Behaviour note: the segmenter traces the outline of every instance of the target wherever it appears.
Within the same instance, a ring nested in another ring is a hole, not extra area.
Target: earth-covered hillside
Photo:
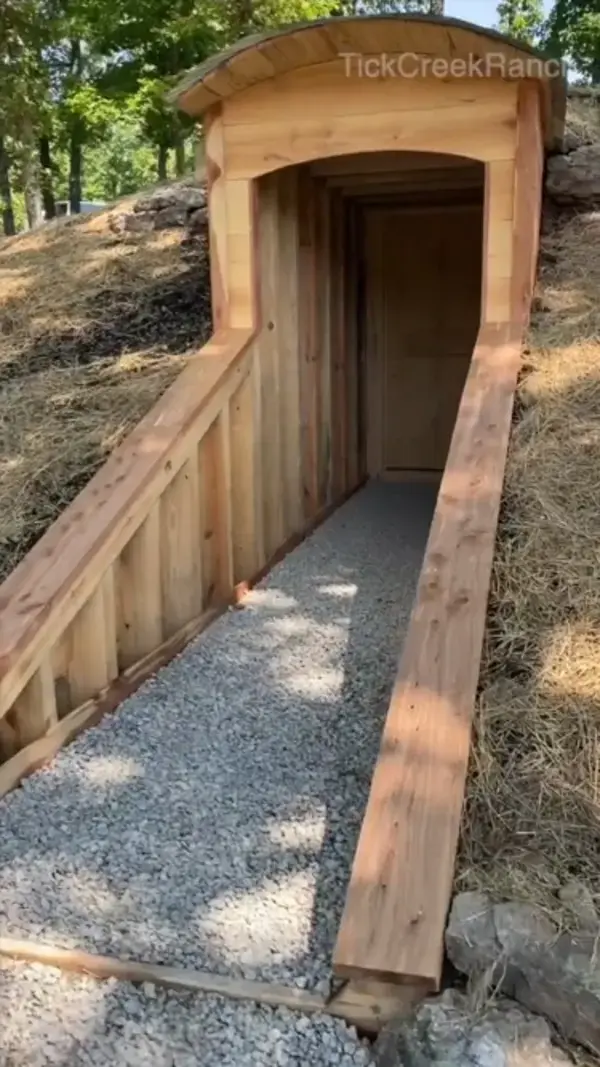
[[[173,184],[93,214],[60,220],[13,238],[0,240],[0,579],[6,576],[144,414],[210,334],[210,307],[204,190],[199,184]]]

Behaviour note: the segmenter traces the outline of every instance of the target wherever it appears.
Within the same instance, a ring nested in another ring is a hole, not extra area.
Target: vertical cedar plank
[[[344,331],[343,284],[343,263],[344,259],[343,238],[343,200],[341,194],[334,192],[331,198],[331,225],[329,249],[330,289],[331,312],[330,331],[331,389],[331,474],[332,496],[335,501],[344,493],[346,486],[346,436],[347,432],[346,373],[346,356]]]
[[[119,604],[117,627],[117,641],[119,666],[122,670],[133,665],[159,646],[163,639],[162,618],[160,550],[160,512],[158,502],[121,553],[117,573],[117,580]]]
[[[346,369],[346,391],[345,398],[347,425],[347,448],[346,489],[354,489],[367,470],[363,428],[364,417],[359,390],[359,369],[361,372],[361,387],[360,392],[364,393],[368,377],[368,369],[365,365],[364,338],[359,335],[359,301],[364,300],[364,294],[359,292],[358,267],[363,249],[360,219],[356,205],[347,206],[344,224],[344,298],[344,342]]]
[[[277,328],[277,347],[279,362],[281,415],[282,491],[285,536],[288,537],[302,529],[303,516],[300,427],[300,399],[298,317],[298,174],[297,168],[287,168],[279,173],[278,194],[279,216],[278,237],[279,241],[276,302],[278,315]]]
[[[21,748],[43,736],[58,720],[53,672],[50,657],[46,656],[17,700],[10,714],[11,722],[16,735],[17,748]]]
[[[225,190],[227,225],[227,270],[229,305],[229,324],[233,327],[243,327],[260,326],[257,302],[256,239],[255,227],[256,204],[256,182],[244,180],[228,180],[225,184]]]
[[[265,542],[264,501],[265,491],[263,477],[264,473],[263,460],[265,449],[268,445],[268,412],[263,412],[262,365],[260,347],[256,346],[253,357],[250,375],[253,389],[253,427],[252,438],[253,460],[253,493],[255,517],[254,522],[257,563],[259,569],[267,562],[267,551]]]
[[[75,708],[94,696],[108,685],[112,658],[112,653],[107,650],[107,628],[105,616],[105,599],[102,581],[74,619],[69,629],[69,649],[70,655],[67,670],[67,678],[70,688],[71,704]]]
[[[163,634],[166,639],[202,612],[202,552],[200,526],[199,473],[196,450],[193,456],[185,462],[163,494],[160,503],[161,529],[160,534]]]
[[[210,267],[213,327],[215,331],[226,327],[229,323],[229,303],[227,269],[227,209],[225,191],[223,126],[220,105],[216,105],[205,118],[205,166],[207,185],[209,221]]]
[[[317,230],[316,249],[317,300],[318,316],[318,396],[317,407],[320,426],[318,460],[318,498],[319,508],[323,508],[331,502],[332,447],[331,442],[332,417],[331,368],[331,284],[330,261],[330,198],[326,183],[322,179],[317,181],[316,193]]]
[[[493,161],[486,164],[485,174],[483,229],[482,284],[482,324],[488,322],[508,322],[511,316],[511,303],[512,277],[519,271],[519,265],[515,262],[513,271],[513,250],[509,242],[507,247],[501,248],[497,239],[505,227],[511,228],[511,220],[507,216],[507,196],[514,196],[515,167],[512,161]],[[510,213],[511,218],[514,210],[512,206]]]
[[[517,140],[515,171],[513,222],[513,263],[511,293],[511,320],[524,327],[528,323],[535,279],[539,240],[543,163],[543,147],[540,110],[540,92],[538,83],[533,81],[522,81],[518,87]]]
[[[202,569],[205,607],[213,606],[224,602],[230,594],[234,583],[231,532],[231,475],[229,409],[228,404],[213,424],[199,445],[199,454],[203,527],[202,532],[203,556]]]
[[[255,371],[246,376],[230,402],[231,493],[233,570],[235,583],[248,579],[259,567],[258,556],[255,497],[255,473],[256,451],[254,444],[254,383]]]
[[[384,469],[383,440],[385,421],[385,393],[384,384],[385,376],[383,363],[384,343],[383,332],[386,319],[385,315],[383,273],[383,229],[385,225],[385,214],[376,210],[365,212],[364,231],[364,251],[367,270],[364,323],[366,407],[367,439],[367,469],[370,477],[377,477]]]
[[[117,632],[117,606],[115,582],[116,565],[112,565],[107,571],[103,578],[101,583],[104,606],[105,640],[107,675],[108,683],[117,677],[119,672],[118,659]]]
[[[317,204],[314,182],[307,167],[301,167],[299,174],[299,264],[298,293],[301,430],[301,452],[304,520],[309,520],[317,513],[319,500],[318,469],[319,445],[318,380],[318,355],[317,312],[319,295],[317,291],[316,246]]]
[[[260,399],[262,418],[256,423],[261,432],[262,490],[265,554],[268,559],[280,548],[284,540],[281,459],[280,386],[280,370],[278,357],[280,332],[280,308],[277,301],[278,251],[278,187],[279,173],[264,177],[259,183],[259,212],[260,284],[262,315],[262,327],[259,344],[260,356]]]

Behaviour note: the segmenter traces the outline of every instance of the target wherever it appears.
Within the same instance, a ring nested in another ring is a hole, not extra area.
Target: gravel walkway
[[[327,1016],[307,1016],[280,1009],[275,1011],[255,1005],[230,1002],[221,998],[169,992],[145,985],[140,988],[116,981],[100,982],[88,978],[62,974],[52,968],[12,964],[0,965],[0,1067],[372,1067],[373,1062],[367,1042],[361,1042],[353,1029]]]
[[[404,627],[408,617],[435,497],[432,487],[373,484],[354,497],[272,572],[240,610],[231,610],[177,659],[97,727],[82,736],[0,805],[0,930],[7,936],[35,937],[46,942],[247,977],[326,989],[331,955]]]

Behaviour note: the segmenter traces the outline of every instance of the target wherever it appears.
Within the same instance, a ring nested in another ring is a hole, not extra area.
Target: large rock
[[[543,1014],[554,1023],[563,1035],[600,1055],[600,954],[598,950],[600,927],[591,930],[588,911],[585,928],[573,933],[560,933],[542,912],[529,905],[517,903],[494,904],[482,893],[462,893],[454,899],[446,934],[446,947],[449,958],[458,970],[495,988],[534,1011]]]
[[[206,192],[204,186],[190,180],[157,187],[157,188],[139,197],[134,206],[133,210],[137,213],[159,212],[168,209],[179,209],[184,215],[188,211],[192,211],[204,206],[206,202]]]
[[[383,1029],[378,1038],[374,1050],[375,1063],[380,1067],[485,1067],[562,1067],[570,1062],[562,1052],[552,1046],[550,1028],[544,1019],[524,1011],[512,1002],[501,999],[490,1002],[482,1008],[474,1008],[467,997],[455,990],[447,990],[442,996],[423,1002],[410,1019],[399,1019]]]
[[[557,203],[589,207],[600,204],[600,144],[582,145],[567,155],[557,155],[548,159],[546,179],[546,191]]]

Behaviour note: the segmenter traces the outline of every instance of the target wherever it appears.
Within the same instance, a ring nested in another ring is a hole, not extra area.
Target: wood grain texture
[[[511,276],[511,310],[513,319],[525,327],[528,323],[532,296],[534,290],[539,240],[543,169],[543,148],[539,96],[537,84],[530,81],[519,84],[517,145],[515,163],[513,223],[513,268]]]
[[[433,990],[439,985],[443,950],[443,934],[449,901],[462,804],[497,519],[516,379],[520,362],[520,338],[512,339],[510,328],[483,328],[470,366],[424,558],[413,611],[388,712],[334,956],[337,974],[379,977],[389,981],[422,980]]]
[[[140,984],[147,982],[166,989],[216,995],[233,1000],[246,1001],[272,1007],[283,1007],[308,1014],[323,1013],[345,1019],[348,1023],[374,1034],[387,1022],[403,1013],[407,1015],[422,991],[408,987],[404,990],[375,983],[349,984],[330,997],[307,990],[189,969],[114,957],[101,956],[76,949],[66,949],[52,945],[10,938],[0,938],[0,957],[48,966],[68,972],[82,973],[100,980],[114,979]]]
[[[328,255],[330,282],[330,306],[329,341],[331,368],[331,498],[336,499],[346,490],[346,479],[348,436],[347,368],[348,358],[344,328],[345,322],[344,295],[344,203],[340,193],[334,190],[330,195],[329,205],[330,213],[330,225]]]
[[[229,406],[227,405],[199,445],[199,459],[201,483],[202,519],[202,573],[205,605],[212,606],[221,603],[229,597],[234,586],[232,546],[231,491],[231,472]]]
[[[344,205],[344,239],[343,298],[344,310],[343,323],[346,385],[345,404],[347,415],[346,484],[348,490],[356,486],[367,473],[366,450],[362,412],[362,398],[366,385],[364,370],[364,338],[361,331],[365,327],[361,317],[361,309],[364,305],[364,287],[360,271],[365,268],[361,263],[362,231],[362,217],[355,205]]]
[[[304,117],[300,109],[297,116],[282,113],[268,122],[227,126],[226,136],[226,168],[231,180],[248,180],[282,167],[355,152],[394,151],[432,151],[470,157],[483,161],[509,158],[514,154],[516,124],[514,100],[499,99],[424,111],[403,111],[401,123],[396,110],[381,111],[367,117],[353,114],[349,102],[349,113],[332,120]]]
[[[234,582],[238,583],[249,578],[260,566],[259,532],[257,528],[257,510],[255,496],[255,476],[256,454],[254,428],[255,374],[249,372],[230,401],[229,411],[231,468],[232,532],[232,551]]]
[[[201,613],[203,605],[201,520],[200,509],[200,484],[197,445],[191,456],[182,466],[162,494],[160,502],[160,545],[162,617],[162,629],[166,639],[171,636],[192,619]]]
[[[15,733],[15,744],[21,748],[35,741],[55,725],[58,721],[54,677],[50,656],[46,657],[19,697],[11,713],[11,725]]]
[[[194,117],[221,100],[229,107],[238,107],[238,115],[248,108],[247,99],[259,110],[271,84],[281,81],[286,84],[296,78],[305,88],[310,103],[311,84],[322,84],[328,94],[335,91],[339,82],[364,88],[369,78],[361,75],[357,60],[380,59],[382,53],[391,56],[421,55],[451,61],[478,57],[485,64],[486,55],[502,56],[506,62],[520,60],[520,70],[531,54],[482,28],[455,23],[451,20],[422,22],[415,15],[402,18],[337,18],[325,24],[313,24],[281,32],[258,42],[254,41],[234,54],[226,53],[221,62],[199,74],[187,75],[177,93],[177,105]],[[546,144],[554,147],[559,143],[564,120],[565,86],[562,78],[548,77],[541,64],[538,73]],[[412,89],[417,79],[410,77],[383,77],[370,79],[376,83],[373,96],[398,92],[403,80]],[[486,83],[488,92],[502,81],[493,76],[485,78],[456,78],[457,90],[452,89],[452,79],[444,79],[443,86],[449,93],[473,90],[473,83]]]
[[[236,94],[223,107],[223,120],[226,127],[269,123],[283,110],[292,118],[301,114],[306,119],[322,121],[325,110],[329,120],[354,115],[371,117],[392,109],[403,113],[424,112],[485,103],[492,107],[502,100],[513,110],[516,96],[516,84],[490,78],[485,79],[467,78],[442,80],[434,77],[398,78],[394,84],[387,78],[347,78],[343,60],[335,60],[316,69],[309,66],[277,76],[273,81],[262,82]]]
[[[367,448],[370,474],[378,475],[389,469],[443,470],[456,414],[480,322],[482,247],[482,207],[469,204],[448,209],[443,205],[421,209],[376,206],[365,210],[366,317],[367,413]]]
[[[307,168],[302,168],[299,174],[298,224],[299,230],[298,267],[298,299],[299,319],[298,350],[300,389],[300,420],[302,487],[304,520],[310,520],[319,508],[320,403],[319,376],[319,310],[317,243],[318,239],[318,214],[317,187]]]
[[[260,296],[262,312],[262,328],[258,345],[260,353],[260,397],[261,417],[257,424],[260,428],[259,450],[262,473],[262,501],[265,552],[268,559],[284,541],[282,457],[281,365],[279,316],[282,309],[278,303],[278,279],[280,271],[279,252],[279,174],[265,176],[260,182],[258,216],[259,238]]]
[[[298,172],[294,168],[278,172],[277,179],[279,216],[278,227],[278,258],[276,304],[278,316],[275,325],[276,342],[279,357],[280,379],[281,416],[282,488],[285,530],[288,537],[302,529],[303,518],[300,419],[299,328],[299,263]]]
[[[229,324],[234,328],[251,328],[255,331],[259,326],[257,271],[257,251],[256,190],[255,184],[245,178],[233,180],[227,170],[225,185],[225,196],[227,225],[226,236],[226,265],[229,308]]]
[[[120,555],[117,566],[118,608],[117,641],[119,668],[122,670],[133,665],[162,643],[163,636],[160,554],[160,508],[158,502],[152,508],[146,518]]]
[[[53,647],[95,590],[102,575],[114,563],[184,461],[191,445],[203,436],[241,380],[244,357],[251,334],[248,329],[217,334],[185,370],[73,502],[0,587],[0,717],[9,710],[48,650]]]
[[[227,242],[228,226],[224,168],[224,146],[221,108],[217,104],[205,118],[205,160],[204,167],[206,175],[209,228],[210,270],[213,329],[217,331],[227,327],[230,321],[227,258]]]
[[[332,385],[331,284],[331,194],[323,179],[313,179],[316,183],[316,245],[315,249],[316,263],[317,326],[316,351],[318,366],[317,390],[318,394],[318,415],[320,422],[318,433],[318,505],[320,509],[332,502],[332,438],[333,408]]]

